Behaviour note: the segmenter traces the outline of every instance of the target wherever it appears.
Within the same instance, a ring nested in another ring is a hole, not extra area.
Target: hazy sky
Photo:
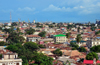
[[[100,19],[100,0],[0,0],[0,20],[10,20],[10,13],[11,11],[12,19],[12,20],[16,20],[20,19],[23,20],[28,21],[28,19],[31,21],[35,20],[38,21],[50,21],[67,22],[65,21],[69,22],[73,21],[74,22],[89,22],[87,21],[95,22],[96,19]]]

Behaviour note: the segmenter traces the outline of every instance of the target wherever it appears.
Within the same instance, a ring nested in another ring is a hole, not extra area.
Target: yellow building
[[[54,35],[54,42],[57,43],[58,42],[59,43],[63,43],[67,42],[67,40],[66,35],[60,34],[56,35]]]

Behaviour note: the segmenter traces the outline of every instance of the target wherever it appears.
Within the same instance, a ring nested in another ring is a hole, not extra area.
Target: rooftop
[[[59,34],[57,35],[53,35],[56,37],[65,37],[67,35]]]

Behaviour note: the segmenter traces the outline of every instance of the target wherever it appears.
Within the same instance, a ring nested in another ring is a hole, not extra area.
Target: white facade
[[[95,38],[95,39],[88,40],[86,44],[88,48],[90,48],[96,45],[96,46],[99,45],[100,45],[100,39]]]
[[[18,54],[16,53],[6,53],[8,54],[4,54],[2,57],[2,59],[0,59],[0,65],[22,65],[22,59],[20,59],[18,58]]]

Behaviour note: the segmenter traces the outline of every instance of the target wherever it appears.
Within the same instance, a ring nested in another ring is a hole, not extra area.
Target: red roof
[[[93,60],[84,60],[84,62],[82,63],[87,64],[93,64]],[[98,59],[96,63],[98,63],[96,64],[100,63],[100,61]]]
[[[82,63],[87,64],[93,64],[93,60],[84,60],[84,62]]]

